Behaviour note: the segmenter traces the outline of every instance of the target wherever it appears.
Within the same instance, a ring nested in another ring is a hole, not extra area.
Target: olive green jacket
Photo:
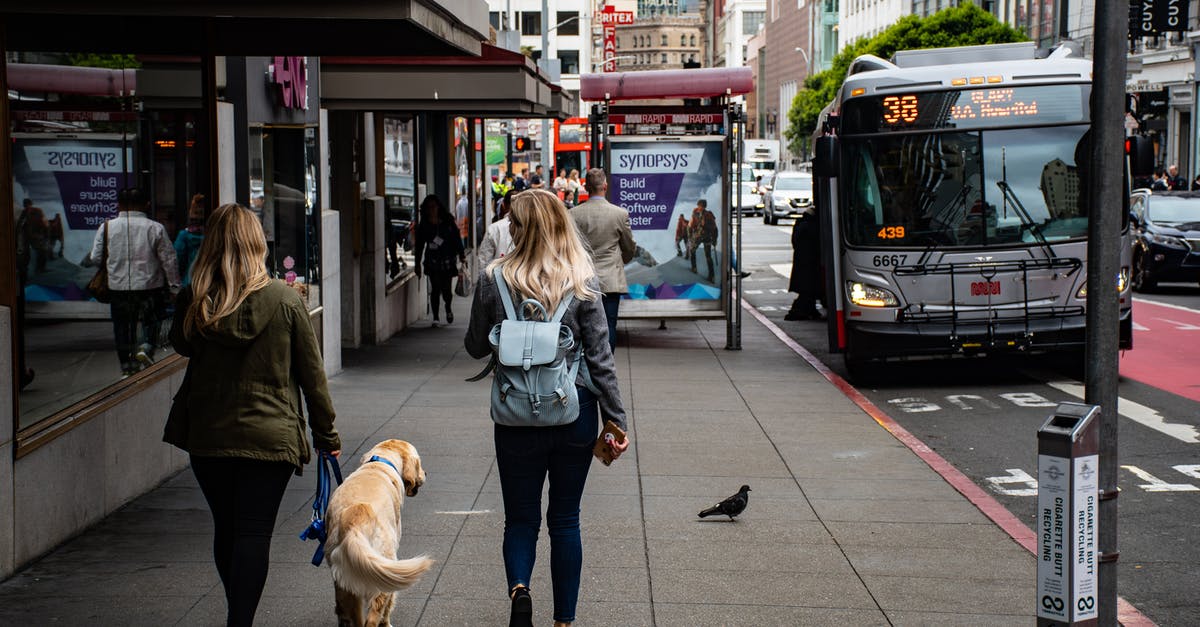
[[[319,450],[340,450],[341,446],[318,344],[305,307],[298,294],[282,281],[272,281],[268,286],[249,295],[238,309],[218,322],[216,328],[186,338],[182,321],[193,296],[190,287],[180,292],[170,336],[176,352],[190,358],[183,383],[174,398],[163,439],[195,456],[240,457],[271,461],[285,461],[301,467],[311,459],[300,395],[304,393],[314,445]]]

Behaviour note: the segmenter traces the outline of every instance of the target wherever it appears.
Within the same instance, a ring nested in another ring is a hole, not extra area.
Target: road
[[[1118,532],[1121,556],[1118,567],[1119,594],[1159,625],[1200,625],[1200,600],[1195,592],[1200,583],[1200,471],[1200,372],[1195,365],[1200,339],[1200,284],[1175,284],[1151,295],[1137,294],[1134,301],[1135,349],[1122,355],[1118,433],[1120,458]],[[1036,432],[1055,406],[1062,401],[1083,401],[1083,383],[1069,378],[1070,366],[1054,358],[1018,357],[907,362],[901,367],[889,367],[872,387],[859,389],[876,405],[992,495],[1011,512],[1033,528],[1036,504]],[[847,376],[841,357],[828,352],[824,322],[782,320],[794,296],[786,292],[791,257],[789,220],[774,228],[746,217],[742,257],[753,274],[744,281],[744,298],[841,376]]]

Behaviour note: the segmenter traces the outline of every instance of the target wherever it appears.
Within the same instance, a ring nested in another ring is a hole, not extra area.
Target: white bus
[[[1121,207],[1096,207],[1091,200],[1089,105],[1092,64],[1063,46],[1038,59],[1032,42],[898,52],[891,62],[869,55],[856,59],[835,101],[823,113],[816,137],[814,168],[821,219],[831,351],[843,352],[852,377],[876,362],[915,357],[1019,351],[1074,351],[1083,367],[1088,216],[1098,210],[1122,211],[1128,238],[1128,211]],[[1130,246],[1123,246],[1119,283],[1121,348],[1131,348],[1132,320],[1129,287]]]

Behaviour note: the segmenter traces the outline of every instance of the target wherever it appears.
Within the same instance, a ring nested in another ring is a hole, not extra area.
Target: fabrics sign
[[[646,301],[707,301],[707,307],[719,309],[725,253],[725,209],[722,203],[723,137],[702,136],[664,141],[635,136],[610,137],[610,171],[608,199],[628,211],[635,240],[638,246],[634,260],[626,266],[630,300]]]

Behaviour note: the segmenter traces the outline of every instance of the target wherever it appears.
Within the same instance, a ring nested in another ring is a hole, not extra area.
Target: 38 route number
[[[897,254],[895,255],[877,255],[873,256],[872,260],[874,267],[891,267],[903,265],[907,258],[907,254]]]

